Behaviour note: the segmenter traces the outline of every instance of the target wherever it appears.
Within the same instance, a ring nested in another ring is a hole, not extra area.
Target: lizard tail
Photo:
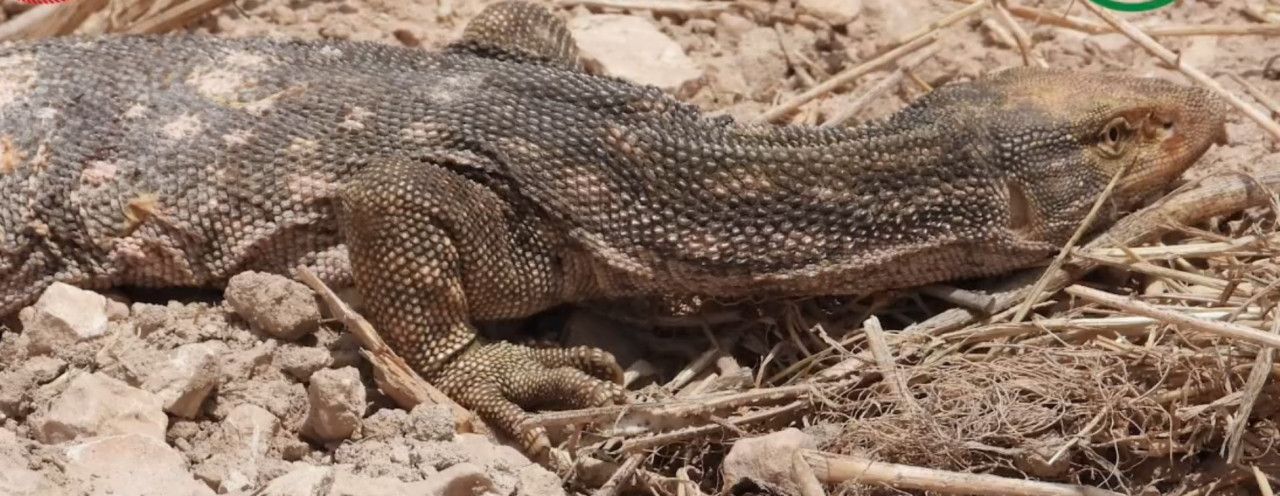
[[[544,7],[521,0],[508,0],[487,7],[467,25],[460,40],[452,44],[450,48],[483,52],[490,51],[539,59],[555,64],[575,68],[579,67],[577,46],[564,22]]]

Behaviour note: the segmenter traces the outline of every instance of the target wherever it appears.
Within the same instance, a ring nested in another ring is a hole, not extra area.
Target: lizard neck
[[[984,275],[1030,264],[1052,249],[1040,242],[1022,246],[1010,237],[1006,183],[973,146],[974,132],[909,114],[899,114],[885,121],[854,128],[724,126],[671,151],[654,182],[643,188],[651,211],[641,218],[651,219],[650,265],[657,268],[648,277],[662,279],[659,286],[680,286],[691,292],[741,293],[771,291],[785,294],[858,292],[910,286],[954,278]]]

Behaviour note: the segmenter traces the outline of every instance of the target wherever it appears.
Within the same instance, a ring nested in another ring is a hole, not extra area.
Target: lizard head
[[[1103,215],[1113,219],[1119,211],[1131,209],[1166,188],[1214,144],[1225,144],[1226,104],[1206,90],[1157,79],[1106,73],[1085,73],[1043,69],[1022,68],[1003,71],[977,81],[938,88],[936,99],[944,113],[972,132],[974,150],[1007,181],[1010,227],[1025,236],[1039,241],[1062,242],[1078,226],[1112,178],[1120,174]]]

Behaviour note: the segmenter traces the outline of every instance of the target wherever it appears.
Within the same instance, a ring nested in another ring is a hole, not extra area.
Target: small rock
[[[473,434],[459,434],[453,442],[447,443],[424,443],[423,449],[432,444],[437,444],[448,451],[434,454],[422,449],[416,451],[422,461],[440,468],[440,464],[431,464],[433,456],[445,460],[451,460],[445,467],[450,467],[460,463],[471,463],[482,467],[484,473],[498,489],[494,492],[502,494],[534,494],[546,496],[566,495],[558,476],[528,459],[524,454],[512,447],[495,443],[484,436]]]
[[[62,374],[66,367],[67,363],[63,360],[46,356],[36,356],[29,359],[21,365],[21,369],[30,373],[34,381],[38,384],[44,384],[52,381]]]
[[[334,470],[329,467],[302,465],[279,477],[269,482],[258,494],[262,496],[328,496],[334,481]]]
[[[405,427],[408,421],[408,412],[397,408],[382,408],[376,410],[362,420],[362,434],[365,439],[394,438],[403,436]]]
[[[70,345],[102,336],[108,331],[107,299],[102,295],[58,282],[46,289],[35,304],[20,311],[19,316],[23,329],[23,333],[29,337],[28,352],[32,354],[47,354]]]
[[[419,404],[410,412],[405,431],[406,436],[423,441],[448,441],[453,439],[456,433],[455,418],[450,408],[446,405],[432,404]]]
[[[116,297],[108,297],[106,304],[106,311],[108,320],[113,321],[126,320],[130,315],[130,308],[129,303]]]
[[[292,341],[312,332],[317,328],[320,317],[319,309],[311,290],[303,284],[279,275],[256,272],[245,272],[232,277],[228,282],[225,292],[225,299],[235,312],[251,324],[254,329],[281,340]]]
[[[251,381],[229,382],[219,388],[217,401],[212,403],[211,415],[218,418],[225,418],[230,415],[232,408],[244,403],[252,403],[262,407],[277,417],[283,425],[295,427],[304,424],[307,413],[308,406],[307,387],[277,373],[263,376]]]
[[[468,496],[476,494],[488,494],[497,492],[493,481],[487,476],[482,468],[470,463],[461,463],[452,466],[422,481],[408,484],[406,486],[404,494],[427,494],[445,496]],[[523,492],[522,494],[538,495],[553,494],[553,492]],[[557,490],[562,491],[558,486]]]
[[[810,436],[793,427],[784,430],[762,436],[740,440],[734,443],[724,460],[722,472],[726,487],[731,487],[746,478],[781,494],[799,494],[800,492],[793,479],[792,457],[800,449],[816,449],[816,441]]]
[[[413,480],[421,476],[421,471],[414,462],[413,452],[408,443],[400,438],[373,439],[365,435],[361,440],[341,443],[333,452],[332,458],[333,463],[350,465],[355,472],[368,477],[391,477],[403,480]]]
[[[1059,478],[1070,474],[1072,467],[1071,461],[1074,457],[1074,449],[1068,450],[1054,461],[1054,457],[1063,446],[1072,446],[1063,439],[1053,438],[1037,442],[1023,450],[1013,457],[1014,464],[1019,470],[1036,477],[1048,479]],[[1054,463],[1049,463],[1051,459]]]
[[[156,394],[163,402],[164,410],[174,415],[185,418],[193,418],[199,413],[201,405],[218,383],[220,376],[220,358],[228,349],[224,343],[216,341],[209,341],[184,345],[170,351],[166,359],[158,361],[142,382],[141,387]]]
[[[0,420],[4,417],[24,417],[30,411],[32,396],[38,386],[51,382],[59,376],[66,367],[66,361],[48,356],[34,356],[21,362],[20,366],[0,371]]]
[[[582,58],[592,69],[604,74],[618,77],[642,84],[652,85],[670,91],[681,91],[702,77],[702,71],[675,41],[657,29],[653,23],[642,18],[626,15],[601,14],[575,17],[569,21],[568,25],[578,45]]]
[[[371,477],[354,474],[345,466],[337,466],[335,470],[334,481],[329,493],[330,496],[393,496],[413,494],[425,494],[444,496],[447,493],[435,492],[426,492],[410,489],[410,485],[394,477],[383,476]],[[469,495],[484,493],[477,492],[473,493],[457,493]]]
[[[855,20],[862,8],[861,0],[797,0],[796,9],[801,13],[813,16],[833,26],[843,25]]]
[[[48,405],[37,409],[30,420],[36,440],[49,444],[59,443],[85,437],[134,434],[163,441],[169,418],[163,412],[160,398],[151,393],[99,373],[87,374],[78,374]]]
[[[232,409],[230,414],[222,421],[223,433],[231,443],[233,449],[242,454],[254,458],[264,456],[269,450],[271,441],[277,433],[280,427],[280,423],[276,416],[262,407],[252,404],[242,404]]]
[[[312,374],[331,365],[333,361],[333,355],[326,350],[317,347],[290,345],[283,345],[276,349],[273,363],[289,375],[302,382],[309,382]]]
[[[280,427],[280,422],[273,414],[259,406],[245,403],[235,406],[222,422],[217,436],[210,447],[214,454],[201,462],[196,469],[196,477],[223,493],[252,489],[259,476],[263,461]]]
[[[360,379],[358,370],[352,367],[346,367],[339,369],[327,369],[315,373],[307,389],[310,408],[306,422],[306,428],[318,441],[337,441],[349,438],[360,426],[361,419],[366,411],[366,390]]]
[[[119,496],[164,494],[169,495],[213,495],[213,491],[193,478],[187,469],[184,456],[161,440],[146,435],[130,434],[85,439],[66,448],[67,464],[65,471],[68,479],[87,489],[85,494],[110,494]]]

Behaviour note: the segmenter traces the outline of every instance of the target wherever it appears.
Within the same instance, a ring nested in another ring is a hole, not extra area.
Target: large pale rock
[[[582,58],[591,68],[604,74],[619,77],[637,83],[651,85],[670,91],[677,91],[702,78],[702,71],[694,61],[686,55],[680,45],[657,29],[650,21],[638,17],[623,15],[602,14],[578,16],[570,20],[568,25],[578,45]]]
[[[795,428],[789,428],[784,430],[762,436],[740,440],[734,443],[724,460],[722,467],[723,479],[726,487],[730,487],[746,479],[776,491],[780,494],[800,494],[799,489],[794,482],[792,466],[793,455],[800,449],[816,449],[816,442],[814,438]]]
[[[320,314],[312,291],[303,284],[279,275],[256,272],[244,272],[229,279],[224,295],[226,301],[234,311],[259,331],[281,340],[292,341],[317,330]]]
[[[68,462],[66,473],[69,480],[73,481],[88,494],[109,494],[115,496],[148,495],[199,496],[215,494],[207,486],[195,480],[187,470],[184,456],[160,440],[144,435],[130,434],[125,435],[89,438],[68,446],[65,451]]]
[[[165,411],[182,418],[194,418],[200,411],[200,407],[218,382],[220,377],[220,358],[229,348],[223,343],[216,340],[184,345],[172,350],[147,373],[141,385],[143,389],[153,392],[161,399]]]
[[[38,409],[30,420],[35,439],[45,443],[52,444],[86,437],[134,434],[163,441],[168,418],[163,411],[161,400],[155,395],[99,373],[78,375],[44,407]]]
[[[25,496],[52,495],[60,493],[54,484],[44,474],[28,468],[27,455],[19,445],[20,441],[14,432],[0,427],[0,495],[13,496]]]
[[[813,16],[832,25],[843,25],[855,20],[862,8],[862,0],[797,0],[796,7],[799,12]]]
[[[35,304],[20,311],[19,316],[24,333],[28,338],[28,352],[32,354],[47,354],[70,345],[102,336],[108,331],[107,299],[102,295],[61,283],[54,283],[45,290]]]
[[[306,430],[319,441],[337,441],[349,438],[360,426],[361,419],[366,411],[366,390],[360,379],[358,370],[353,367],[345,367],[340,369],[327,369],[314,373],[307,389],[310,409],[306,421]]]

